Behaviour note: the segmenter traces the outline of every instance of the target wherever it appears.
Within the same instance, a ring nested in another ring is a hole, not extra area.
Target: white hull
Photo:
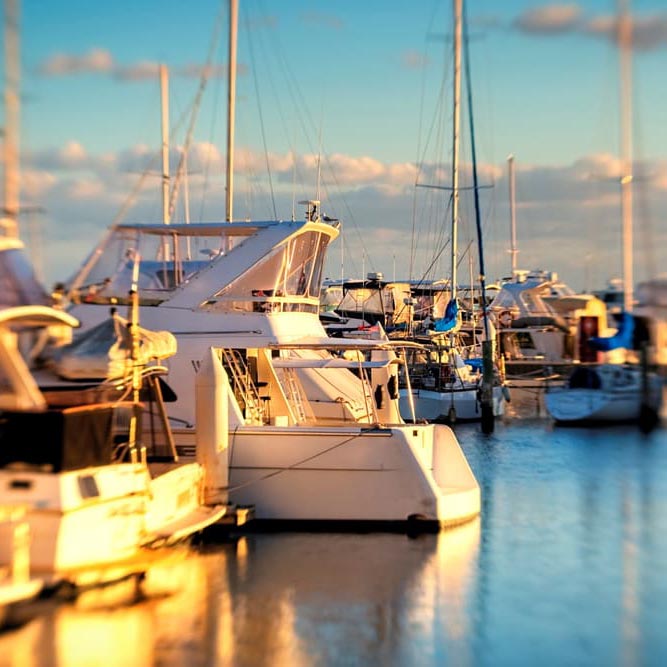
[[[642,404],[641,394],[636,391],[621,391],[579,388],[573,389],[563,388],[553,390],[545,394],[545,404],[549,413],[556,421],[563,422],[591,421],[612,422],[621,422],[636,421],[640,416]]]
[[[416,419],[430,421],[472,421],[481,420],[481,408],[478,397],[477,387],[468,389],[449,392],[441,392],[425,389],[412,389],[412,396]],[[493,412],[496,417],[504,415],[504,399],[502,387],[496,385],[493,389]],[[401,389],[399,403],[401,416],[407,420],[412,420],[412,415],[408,391]],[[454,420],[451,414],[452,408],[454,412]]]
[[[403,522],[416,518],[445,527],[465,522],[480,512],[480,489],[451,429],[440,425],[398,426],[384,428],[320,428],[298,427],[293,428],[241,426],[230,434],[229,462],[230,484],[229,501],[237,505],[253,504],[255,519],[262,520],[321,522]]]
[[[192,463],[174,469],[152,481],[145,464],[115,464],[54,474],[31,471],[0,470],[1,503],[21,504],[27,508],[25,518],[30,530],[30,566],[32,572],[53,584],[65,581],[78,586],[98,585],[144,571],[160,554],[146,547],[171,544],[202,528],[200,512],[201,471],[198,464]],[[10,562],[9,546],[4,540],[0,545],[0,563]],[[182,529],[174,534],[168,529],[186,521],[193,518],[192,530]],[[205,508],[211,523],[223,513],[222,508]]]
[[[598,367],[575,371],[566,386],[552,389],[545,394],[544,398],[547,411],[558,422],[575,422],[594,421],[615,423],[639,420],[644,402],[658,414],[662,398],[662,383],[660,378],[651,372],[647,378],[649,393],[648,397],[644,397],[642,373],[640,366],[605,364]]]

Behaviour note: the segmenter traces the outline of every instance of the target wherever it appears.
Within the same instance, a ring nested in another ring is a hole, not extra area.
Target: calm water
[[[476,426],[456,427],[459,437],[483,490],[482,520],[443,534],[412,539],[400,535],[296,534],[253,535],[213,546],[149,574],[146,599],[133,600],[129,586],[82,597],[77,603],[55,606],[20,629],[0,634],[0,667],[39,667],[277,665],[657,665],[667,665],[667,429],[643,438],[635,429],[554,429],[546,419],[499,424],[493,437],[483,437]]]

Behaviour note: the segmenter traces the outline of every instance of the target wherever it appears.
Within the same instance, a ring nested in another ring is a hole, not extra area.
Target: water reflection
[[[55,607],[22,628],[0,635],[0,667],[180,666],[265,665],[563,665],[663,665],[667,651],[667,430],[658,431],[646,438],[633,429],[555,429],[543,419],[498,425],[492,437],[481,436],[478,427],[457,427],[459,438],[482,488],[482,519],[443,534],[415,539],[389,534],[253,534],[207,548],[150,572],[146,585],[147,597],[137,599],[131,586],[116,588]]]
[[[663,429],[646,437],[632,427],[607,429],[558,429],[541,419],[499,427],[493,437],[484,439],[474,430],[458,429],[470,462],[482,485],[484,526],[479,560],[477,609],[482,619],[475,639],[475,654],[485,665],[491,653],[498,664],[545,662],[549,664],[664,664],[667,642],[660,630],[667,620],[667,565],[663,556],[667,547],[667,434]]]
[[[81,597],[76,603],[61,605],[22,628],[0,636],[0,665],[15,667],[88,667],[95,664],[132,666],[213,665],[414,664],[433,652],[432,635],[440,636],[449,646],[447,653],[459,664],[468,664],[466,637],[470,634],[468,607],[479,544],[480,526],[478,521],[444,534],[411,539],[401,535],[317,535],[302,534],[250,535],[230,544],[213,546],[176,564],[154,568],[146,583],[147,598],[136,601],[131,585]]]

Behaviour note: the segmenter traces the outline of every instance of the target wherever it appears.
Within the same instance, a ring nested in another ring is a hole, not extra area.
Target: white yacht
[[[94,252],[70,285],[71,312],[88,330],[106,318],[110,307],[126,303],[133,269],[137,260],[141,323],[151,329],[169,329],[178,340],[178,353],[168,361],[168,382],[179,398],[167,407],[179,453],[188,453],[197,433],[213,431],[222,464],[229,465],[229,500],[237,505],[253,504],[257,520],[360,522],[441,526],[462,523],[480,512],[480,489],[453,432],[447,426],[424,424],[406,425],[399,415],[398,398],[399,342],[328,338],[318,317],[322,268],[328,243],[338,235],[338,222],[321,218],[311,201],[304,220],[156,225],[118,225]],[[217,408],[197,411],[194,398],[195,375],[203,393],[209,393]]]
[[[30,572],[53,586],[66,582],[77,587],[96,585],[144,572],[154,559],[164,555],[159,547],[179,542],[221,518],[227,512],[224,474],[197,462],[179,462],[169,446],[169,432],[159,428],[161,410],[160,386],[156,378],[161,366],[143,364],[147,359],[173,352],[174,338],[167,333],[160,337],[173,345],[161,345],[156,355],[148,351],[149,341],[135,325],[131,336],[124,320],[115,315],[113,323],[118,335],[113,345],[115,364],[122,362],[121,374],[100,381],[98,370],[76,366],[86,378],[84,382],[65,379],[56,364],[36,370],[46,345],[79,323],[69,313],[42,304],[20,304],[27,293],[39,294],[39,287],[23,259],[19,240],[0,237],[0,271],[20,287],[19,292],[5,292],[6,307],[0,309],[0,507],[23,509],[30,536]],[[9,568],[16,559],[13,539],[1,539],[0,544],[0,566]],[[197,444],[198,459],[206,459],[206,445],[200,440]],[[139,398],[153,408],[146,413],[140,408]],[[159,448],[157,460],[149,461],[154,447]],[[99,329],[91,332],[99,350]],[[14,270],[22,265],[21,281]],[[90,338],[83,347],[90,351]],[[68,345],[59,349],[66,354]]]

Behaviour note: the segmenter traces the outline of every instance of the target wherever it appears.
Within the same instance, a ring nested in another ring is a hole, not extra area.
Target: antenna
[[[317,170],[316,196],[316,200],[321,201],[321,165],[322,143],[322,122],[321,120],[320,125],[318,141]]]
[[[516,226],[515,203],[515,187],[514,164],[514,155],[510,154],[507,159],[509,172],[510,224],[510,235],[511,275],[514,280],[517,268],[517,257],[518,251],[517,247]]]

